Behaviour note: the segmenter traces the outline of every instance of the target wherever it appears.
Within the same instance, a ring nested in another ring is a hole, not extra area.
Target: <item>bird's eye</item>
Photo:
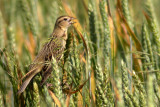
[[[67,19],[68,18],[64,18],[65,22]]]

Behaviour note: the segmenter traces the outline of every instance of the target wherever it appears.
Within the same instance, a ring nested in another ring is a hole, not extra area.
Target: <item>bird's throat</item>
[[[67,39],[66,35],[67,37],[67,29],[59,26],[55,28],[53,32],[52,36],[56,36],[60,38],[62,37],[65,41]]]

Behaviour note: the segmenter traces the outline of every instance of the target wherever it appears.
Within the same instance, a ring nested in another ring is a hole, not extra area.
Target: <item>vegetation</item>
[[[160,4],[159,0],[95,0],[0,0],[0,107],[21,107],[28,106],[33,107],[42,106],[40,107],[51,106],[90,107],[125,107],[160,107],[160,32],[159,26],[160,10],[156,9]],[[62,15],[69,15],[77,18],[76,23],[68,30],[68,38],[65,52],[61,62],[57,64],[55,60],[53,60],[53,72],[45,85],[40,86],[41,74],[36,75],[35,77],[26,89],[24,93],[18,96],[17,92],[22,82],[21,78],[27,73],[30,65],[40,49],[47,40],[53,30],[56,19]]]

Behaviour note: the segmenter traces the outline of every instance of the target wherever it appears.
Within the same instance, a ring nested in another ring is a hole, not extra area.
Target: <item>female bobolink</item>
[[[67,31],[68,27],[69,27],[74,23],[73,20],[75,18],[68,16],[60,16],[56,21],[54,29],[50,39],[49,42],[46,43],[40,51],[36,57],[33,62],[34,63],[30,65],[30,69],[28,73],[22,78],[24,81],[21,86],[18,92],[18,94],[22,93],[25,89],[33,77],[38,73],[42,71],[43,72],[41,84],[42,85],[49,76],[52,70],[52,65],[47,61],[51,62],[53,57],[55,58],[57,62],[60,60],[66,45],[66,41],[68,37],[67,35]]]

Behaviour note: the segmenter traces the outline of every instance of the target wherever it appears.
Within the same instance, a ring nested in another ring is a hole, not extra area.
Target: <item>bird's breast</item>
[[[62,38],[66,41],[68,37],[67,35],[67,31],[66,30],[63,34]]]

